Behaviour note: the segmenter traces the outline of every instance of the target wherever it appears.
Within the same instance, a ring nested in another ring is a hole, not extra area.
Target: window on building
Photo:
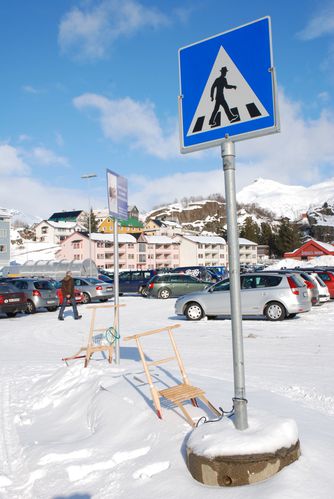
[[[7,237],[8,231],[5,229],[0,229],[0,238],[4,238]]]
[[[48,227],[42,227],[41,230],[42,235],[43,234],[47,234],[48,230]]]
[[[139,252],[144,252],[142,253],[146,252],[146,244],[144,243],[139,243]]]
[[[0,253],[5,253],[7,252],[7,248],[6,245],[2,244],[0,244]]]

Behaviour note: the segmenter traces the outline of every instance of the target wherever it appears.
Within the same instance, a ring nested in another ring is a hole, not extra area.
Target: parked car
[[[246,273],[240,275],[241,283],[241,310],[243,315],[258,316],[264,316],[271,321],[278,321],[288,317],[293,318],[296,314],[309,311],[311,307],[306,286],[298,276],[292,274],[260,273]],[[201,320],[205,315],[209,318],[214,318],[219,315],[231,315],[230,300],[230,279],[225,279],[200,292],[178,298],[175,304],[176,315],[184,315],[190,320]]]
[[[182,267],[177,267],[172,271],[176,273],[181,273],[185,274],[190,275],[204,281],[216,282],[221,279],[217,276],[216,272],[209,270],[209,268],[204,266],[186,266]]]
[[[165,299],[179,296],[196,291],[202,290],[211,285],[212,285],[212,282],[199,280],[197,278],[187,274],[171,273],[153,276],[147,285],[147,296]]]
[[[317,273],[308,271],[304,271],[308,274],[314,279],[314,283],[317,287],[319,292],[319,304],[321,304],[330,300],[330,294],[328,288],[321,278]]]
[[[0,313],[5,313],[9,317],[14,317],[18,312],[22,312],[26,310],[27,305],[27,301],[26,296],[23,292],[19,292],[15,287],[11,285],[6,282],[2,282],[0,285]]]
[[[82,299],[82,303],[86,304],[92,301],[96,301],[105,302],[109,299],[113,297],[113,285],[105,283],[97,278],[84,277],[74,277],[74,285],[83,295]]]
[[[139,293],[144,294],[143,291],[147,283],[153,276],[157,274],[157,270],[138,270],[134,271],[119,271],[119,294],[128,293]],[[98,277],[102,280],[106,282],[111,282],[113,285],[113,274],[105,275],[107,274],[102,274]]]
[[[58,307],[58,298],[56,290],[50,280],[35,278],[11,278],[11,284],[26,295],[26,313],[35,313],[38,308],[47,308],[48,311],[55,311]]]
[[[303,279],[306,285],[310,300],[313,306],[321,304],[320,303],[318,284],[315,279],[311,274],[304,271],[300,269],[283,269],[276,272],[282,274],[280,273],[286,274],[286,273],[298,275]]]
[[[334,300],[334,272],[329,270],[324,270],[314,269],[313,271],[319,276],[326,285],[328,288],[330,294],[330,298]]]
[[[63,301],[63,295],[61,287],[62,285],[61,281],[53,281],[54,286],[55,286],[58,298],[59,305],[62,305]],[[76,288],[74,290],[75,299],[77,304],[83,302],[83,292]]]

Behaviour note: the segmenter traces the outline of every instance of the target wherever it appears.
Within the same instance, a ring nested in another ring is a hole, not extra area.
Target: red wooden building
[[[334,255],[334,246],[331,244],[318,241],[311,239],[306,242],[300,247],[292,252],[288,252],[284,253],[284,258],[292,258],[300,260],[308,260],[317,257],[325,255]]]

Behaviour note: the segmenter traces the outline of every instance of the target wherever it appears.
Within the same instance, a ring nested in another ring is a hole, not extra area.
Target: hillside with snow
[[[278,217],[286,216],[293,220],[298,218],[302,212],[304,213],[314,206],[321,205],[325,202],[334,203],[334,178],[324,182],[307,187],[301,186],[286,185],[275,181],[259,178],[249,185],[245,187],[237,193],[237,202],[244,204],[250,204],[255,203],[264,208],[273,212]]]

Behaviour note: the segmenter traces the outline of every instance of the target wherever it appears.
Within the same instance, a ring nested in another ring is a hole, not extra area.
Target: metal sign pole
[[[119,300],[119,256],[118,233],[118,219],[114,217],[114,305],[116,306],[115,311],[115,326],[118,337],[120,335],[119,324],[119,314],[118,310]],[[116,338],[115,343],[115,361],[118,366],[120,363],[120,342],[119,338]]]
[[[235,144],[230,140],[226,138],[221,147],[221,151],[223,163],[225,186],[227,221],[227,236],[228,240],[230,287],[231,313],[233,357],[234,381],[234,395],[233,402],[235,413],[235,425],[238,430],[244,430],[248,427],[247,408],[247,401],[245,397],[245,385],[244,362],[241,307],[240,282],[239,242],[237,220],[235,179]]]

